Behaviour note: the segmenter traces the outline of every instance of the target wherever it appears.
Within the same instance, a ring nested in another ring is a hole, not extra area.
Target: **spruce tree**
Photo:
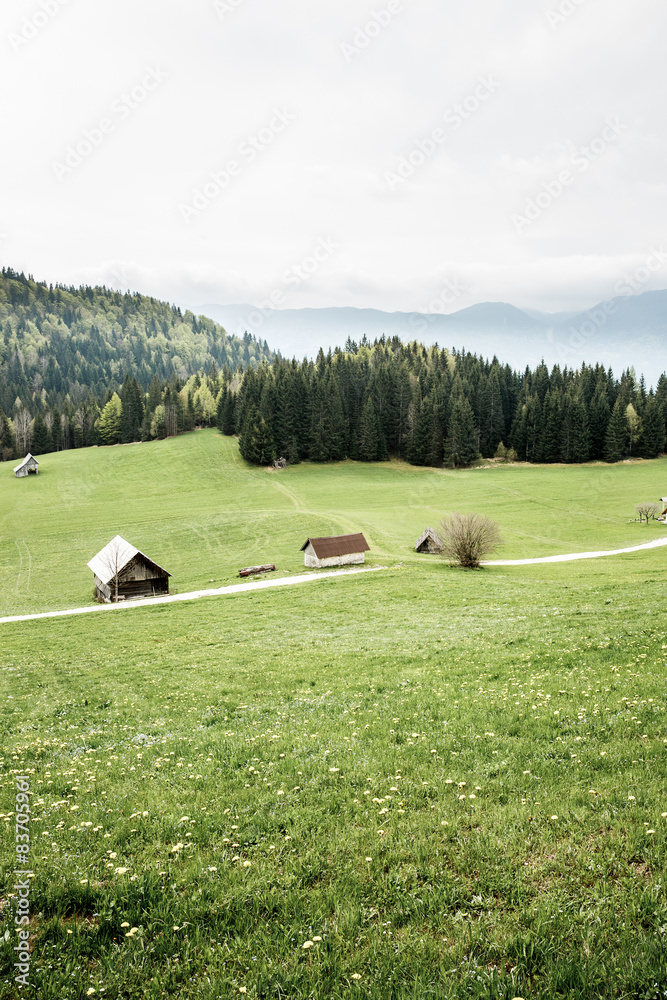
[[[0,407],[0,461],[5,461],[15,457],[15,435],[10,420]]]
[[[618,462],[626,455],[628,433],[625,412],[626,406],[620,393],[613,407],[605,439],[604,457],[606,462]]]
[[[494,371],[480,383],[479,402],[480,451],[484,457],[492,457],[495,453],[499,443],[503,440],[506,434],[506,429],[503,411],[501,391],[497,372]]]
[[[644,407],[642,444],[641,453],[643,457],[651,459],[659,456],[663,451],[665,444],[665,427],[660,407],[652,391],[648,396]]]
[[[360,461],[371,462],[380,460],[382,448],[380,427],[372,395],[369,393],[364,403],[359,429],[359,438],[358,453]]]
[[[589,411],[590,447],[590,458],[594,460],[602,459],[605,453],[605,441],[611,413],[606,390],[606,383],[599,383],[592,398]]]
[[[47,426],[41,413],[37,413],[34,422],[32,440],[32,453],[36,455],[41,455],[45,454],[51,450],[51,436]]]
[[[545,396],[542,441],[539,459],[543,462],[552,463],[560,461],[561,448],[563,415],[562,396],[560,390],[556,388],[550,390]]]
[[[468,466],[478,457],[478,433],[472,408],[466,396],[457,396],[453,402],[447,436],[444,447],[444,456],[445,464],[451,467]]]

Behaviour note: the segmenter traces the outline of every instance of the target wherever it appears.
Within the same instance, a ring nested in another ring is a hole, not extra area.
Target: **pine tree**
[[[490,457],[494,455],[499,443],[503,440],[506,434],[506,429],[503,411],[501,391],[497,372],[493,371],[480,385],[479,400],[480,450],[484,457]]]
[[[45,454],[51,450],[51,436],[41,413],[38,413],[35,418],[33,427],[32,442],[32,452],[36,455],[41,455]]]
[[[447,437],[445,441],[444,450],[445,464],[452,467],[466,466],[472,463],[479,455],[477,444],[478,440],[478,433],[472,408],[466,396],[462,397],[457,396],[453,402]]]
[[[53,409],[52,420],[52,426],[51,431],[52,447],[53,451],[57,451],[62,450],[64,445],[61,413],[57,406]]]
[[[611,412],[607,396],[606,383],[599,383],[592,398],[589,410],[590,448],[590,458],[594,460],[602,459],[605,453],[605,441]]]
[[[246,416],[246,422],[239,437],[239,446],[242,457],[251,464],[264,465],[272,463],[276,457],[275,452],[275,444],[271,430],[263,416],[257,410],[253,413],[248,412]]]
[[[622,459],[626,453],[628,433],[625,412],[626,406],[620,393],[613,407],[605,439],[604,459],[608,462],[616,462]]]
[[[660,407],[652,391],[647,398],[643,416],[643,429],[641,453],[643,457],[651,459],[661,454],[665,445],[665,426]]]
[[[381,431],[372,395],[368,393],[362,410],[359,431],[359,440],[358,453],[360,461],[371,462],[380,460],[382,453]]]
[[[15,435],[10,420],[0,407],[0,461],[6,461],[15,457]]]
[[[563,415],[562,398],[560,389],[551,389],[545,398],[543,413],[543,428],[540,458],[542,462],[552,463],[560,461],[561,448]]]
[[[570,390],[565,396],[563,402],[563,412],[561,438],[561,461],[568,463],[583,462],[587,461],[589,456],[589,437],[588,417],[582,393]]]

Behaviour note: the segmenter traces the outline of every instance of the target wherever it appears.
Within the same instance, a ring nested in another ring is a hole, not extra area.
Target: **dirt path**
[[[140,599],[116,604],[97,604],[72,609],[4,617],[0,618],[0,624],[48,618],[52,618],[107,611],[115,611],[194,600],[199,598],[221,596],[225,594],[256,591],[275,587],[286,586],[372,572],[387,568],[382,566],[339,570],[318,574],[306,574],[275,580],[268,579],[255,582],[231,585],[220,588],[203,590],[161,597]],[[484,561],[483,566],[513,566],[563,562],[617,555],[661,547],[667,545],[667,536],[643,544],[616,550],[594,551],[515,560]]]
[[[278,579],[268,579],[254,582],[231,585],[220,588],[203,590],[160,597],[139,599],[115,604],[97,604],[71,609],[23,615],[9,616],[0,618],[0,624],[40,619],[61,617],[98,612],[127,610],[131,609],[193,600],[204,597],[213,597],[227,594],[261,590],[275,587],[286,586],[372,572],[387,568],[380,566],[355,569],[345,569],[322,573],[313,573]]]
[[[545,557],[510,560],[483,561],[484,566],[511,566],[574,561],[576,560],[597,558],[634,552],[642,550],[655,548],[667,545],[667,536],[635,546],[614,550],[583,552],[570,554],[556,555]]]

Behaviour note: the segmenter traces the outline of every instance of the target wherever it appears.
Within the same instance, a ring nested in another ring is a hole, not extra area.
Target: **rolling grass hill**
[[[283,573],[303,569],[299,546],[308,534],[363,529],[373,546],[369,562],[389,568],[365,576],[115,613],[0,625],[0,999],[14,1000],[17,774],[30,785],[30,982],[40,997],[200,998],[413,1000],[417,998],[663,998],[667,990],[667,713],[663,548],[581,563],[457,570],[410,550],[419,532],[449,509],[477,509],[498,519],[507,540],[504,557],[619,547],[661,535],[664,526],[629,523],[636,500],[664,493],[665,460],[608,467],[507,467],[452,473],[400,465],[299,466],[278,474],[245,466],[232,439],[202,432],[165,442],[45,455],[40,476],[23,482],[0,476],[2,612],[86,603],[92,587],[85,561],[118,530],[172,570],[178,590],[231,581],[239,566],[274,558]]]
[[[364,531],[371,545],[369,564],[403,561],[416,567],[425,563],[413,550],[415,540],[428,524],[436,528],[444,513],[477,510],[499,521],[506,543],[498,556],[516,558],[628,546],[665,534],[665,526],[630,523],[636,502],[666,494],[667,460],[616,465],[556,466],[487,466],[467,471],[419,469],[397,461],[372,465],[350,462],[331,465],[302,464],[277,473],[249,466],[239,457],[236,440],[206,429],[174,440],[49,454],[40,459],[40,475],[17,481],[8,465],[0,466],[0,614],[25,613],[84,605],[92,599],[92,577],[86,562],[118,532],[173,574],[172,589],[182,592],[233,582],[240,567],[274,561],[282,573],[304,568],[300,546],[308,536]]]

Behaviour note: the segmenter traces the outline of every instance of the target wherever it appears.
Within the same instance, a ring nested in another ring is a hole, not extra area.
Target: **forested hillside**
[[[629,456],[654,457],[664,449],[667,432],[667,376],[661,376],[654,392],[629,369],[618,379],[602,365],[549,369],[543,364],[520,371],[473,354],[403,342],[397,337],[353,343],[310,361],[285,361],[251,336],[231,337],[216,322],[138,294],[121,294],[104,288],[48,286],[5,268],[0,275],[0,460],[74,447],[155,439],[214,424],[226,434],[239,434],[241,454],[250,462],[264,465],[283,455],[289,461],[382,460],[395,455],[417,465],[466,466],[479,457],[505,456],[535,462],[617,461]]]
[[[370,462],[394,455],[420,465],[465,466],[477,458],[507,455],[532,462],[584,462],[595,458],[615,462],[627,456],[655,457],[663,450],[667,427],[667,377],[661,376],[655,393],[629,370],[618,380],[600,365],[548,370],[544,364],[520,374],[495,358],[490,362],[474,355],[381,338],[372,345],[348,343],[345,351],[319,355],[315,363],[281,360],[246,371],[237,394],[225,387],[219,401],[220,426],[225,434],[239,433],[241,453],[250,462],[264,464],[281,455],[293,462],[303,459],[330,461],[348,457]]]
[[[183,379],[216,363],[217,368],[246,366],[274,356],[266,344],[249,335],[243,338],[229,336],[217,322],[138,293],[124,294],[102,287],[70,287],[47,285],[5,268],[0,273],[0,405],[9,412],[18,398],[29,408],[38,395],[45,404],[62,406],[67,393],[75,405],[91,393],[100,399],[114,382],[119,386],[126,374],[133,375],[145,390],[155,375],[164,382],[173,376]]]

